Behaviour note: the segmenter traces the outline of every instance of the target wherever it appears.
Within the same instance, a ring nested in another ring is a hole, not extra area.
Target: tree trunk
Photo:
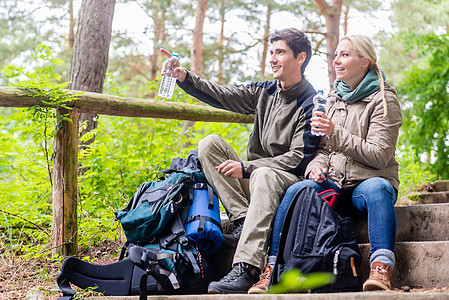
[[[348,21],[350,5],[348,4],[346,4],[345,7],[344,17],[343,30],[343,36],[345,36],[347,35],[348,27]]]
[[[70,82],[68,88],[74,90],[95,92],[102,93],[103,87],[108,61],[108,54],[111,36],[111,30],[115,4],[115,0],[83,0],[80,10],[74,47],[71,62],[69,77]],[[96,128],[98,115],[93,114],[80,114],[80,123],[87,122],[86,126],[79,135],[82,137],[86,133]],[[92,139],[82,144],[88,144],[92,142],[93,138]]]
[[[344,0],[332,0],[331,6],[330,4],[329,6],[325,0],[314,0],[321,15],[325,16],[326,24],[327,57],[329,80],[330,86],[330,90],[333,90],[333,84],[335,80],[335,72],[333,68],[333,62],[335,51],[339,41],[339,23],[343,1]]]
[[[70,20],[69,31],[69,35],[68,40],[70,49],[73,49],[74,43],[74,30],[75,24],[73,8],[73,0],[69,0],[69,16]]]
[[[271,20],[272,6],[270,2],[267,6],[266,22],[264,27],[263,46],[261,62],[260,67],[260,81],[265,80],[265,72],[267,56],[268,49],[269,45],[269,41],[268,41],[270,33],[270,22]]]
[[[191,71],[201,77],[203,76],[203,29],[208,0],[197,0],[197,6],[195,12],[195,26],[193,32],[191,52]],[[188,128],[193,127],[194,122],[190,121],[186,121],[183,125],[183,132],[186,132]],[[183,146],[185,147],[190,146],[188,144]]]
[[[162,44],[163,41],[165,41],[165,27],[166,11],[161,8],[160,1],[156,0],[152,0],[152,14],[151,16],[154,23],[154,44]],[[150,74],[150,80],[154,80],[157,76],[160,69],[159,57],[161,57],[161,53],[158,47],[154,46],[153,49],[153,53],[150,60],[151,65]]]
[[[221,23],[220,32],[220,38],[218,46],[218,66],[217,79],[217,83],[222,84],[224,79],[223,73],[224,53],[224,44],[225,38],[224,33],[225,17],[226,11],[225,0],[220,0],[220,25]]]
[[[203,76],[203,29],[206,11],[207,9],[208,0],[197,0],[197,6],[195,12],[195,26],[193,32],[191,52],[191,71],[201,77]]]

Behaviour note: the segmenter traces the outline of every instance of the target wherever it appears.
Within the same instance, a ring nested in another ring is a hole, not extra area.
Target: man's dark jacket
[[[285,90],[281,89],[277,81],[254,82],[246,85],[235,86],[229,85],[220,85],[201,78],[191,72],[187,72],[187,76],[184,82],[177,82],[179,87],[192,96],[214,107],[244,114],[255,114],[254,129],[250,136],[247,151],[247,161],[243,162],[245,178],[249,178],[250,174],[258,167],[268,167],[283,170],[294,174],[302,178],[307,165],[313,157],[319,143],[319,138],[311,134],[310,122],[313,106],[312,98],[316,93],[313,87],[305,78],[299,83]]]

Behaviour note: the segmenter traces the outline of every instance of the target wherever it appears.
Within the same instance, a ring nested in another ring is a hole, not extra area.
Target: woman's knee
[[[394,205],[397,199],[397,193],[395,189],[390,182],[383,178],[379,177],[374,177],[366,180],[359,184],[354,191],[353,196],[353,201],[357,201],[361,200],[365,201],[367,205],[375,203],[381,205],[387,205],[389,206]]]
[[[290,197],[297,193],[299,190],[307,186],[309,186],[318,192],[320,192],[324,190],[324,187],[320,184],[314,181],[309,179],[306,179],[295,183],[288,188],[285,195]]]
[[[356,189],[358,189],[361,193],[378,194],[388,194],[392,196],[396,195],[395,194],[395,190],[391,183],[385,179],[380,177],[374,177],[366,180],[361,183]]]

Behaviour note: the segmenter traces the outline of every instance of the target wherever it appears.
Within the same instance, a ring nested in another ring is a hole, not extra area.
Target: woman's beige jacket
[[[401,108],[397,100],[397,94],[394,87],[385,87],[385,96],[389,113],[385,118],[380,90],[356,102],[346,104],[335,92],[331,92],[328,98],[326,113],[336,126],[329,137],[325,136],[321,139],[320,148],[306,170],[306,179],[311,170],[317,167],[328,168],[327,177],[336,183],[339,187],[344,189],[354,187],[364,180],[373,177],[381,177],[387,179],[397,190],[399,185],[398,170],[398,164],[395,159],[396,144],[402,120]]]

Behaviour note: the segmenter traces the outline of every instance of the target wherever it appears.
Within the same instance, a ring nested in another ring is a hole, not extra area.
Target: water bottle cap
[[[178,57],[178,55],[175,51],[174,53],[173,51],[172,56]]]
[[[318,93],[323,93],[323,90],[318,90]]]

